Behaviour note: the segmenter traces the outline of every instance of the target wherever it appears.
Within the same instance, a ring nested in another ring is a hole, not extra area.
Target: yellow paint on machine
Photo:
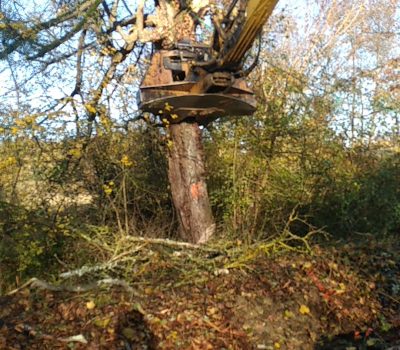
[[[225,56],[223,60],[222,66],[228,66],[239,63],[245,54],[250,48],[261,29],[272,13],[279,0],[250,0],[247,6],[246,15],[246,20],[243,29],[240,34],[237,42]]]

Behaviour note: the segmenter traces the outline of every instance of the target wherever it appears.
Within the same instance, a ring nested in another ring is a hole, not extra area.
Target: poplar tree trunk
[[[173,124],[169,127],[172,144],[169,149],[168,162],[169,167],[168,173],[173,202],[178,216],[180,234],[182,238],[191,243],[204,243],[215,233],[215,224],[211,209],[205,178],[206,170],[205,172],[204,153],[201,141],[201,131],[197,123],[185,121],[178,124]]]

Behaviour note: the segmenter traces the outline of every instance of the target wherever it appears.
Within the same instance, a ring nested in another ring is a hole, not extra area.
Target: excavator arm
[[[247,51],[250,49],[265,23],[270,16],[278,1],[279,0],[249,0],[246,5],[244,14],[239,15],[238,22],[242,22],[242,24],[237,26],[236,30],[234,32],[226,41],[224,46],[218,56],[219,64],[221,68],[235,68],[239,67]],[[240,17],[244,15],[244,20]]]
[[[189,118],[194,119],[201,124],[206,124],[221,116],[232,115],[250,115],[256,110],[256,101],[253,93],[243,78],[239,78],[239,73],[243,68],[243,62],[246,52],[250,49],[265,23],[271,14],[278,0],[233,0],[222,21],[214,20],[215,32],[213,36],[214,40],[212,46],[198,42],[177,42],[173,50],[159,50],[154,53],[148,70],[140,87],[140,107],[142,111],[158,114],[162,113],[166,106],[173,109],[173,114],[163,113],[163,119],[167,118],[170,123],[178,123]]]

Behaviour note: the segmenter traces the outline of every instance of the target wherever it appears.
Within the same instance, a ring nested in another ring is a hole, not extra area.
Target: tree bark
[[[169,127],[170,131],[170,138],[172,142],[169,148],[168,161],[169,169],[168,174],[174,206],[176,210],[179,222],[179,229],[181,237],[189,242],[198,244],[207,242],[215,231],[215,224],[211,209],[205,178],[206,170],[205,172],[204,153],[201,141],[201,131],[197,123],[185,121],[178,124],[173,124]]]

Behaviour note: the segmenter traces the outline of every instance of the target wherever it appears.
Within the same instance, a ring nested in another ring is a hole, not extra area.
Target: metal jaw
[[[220,117],[230,115],[250,115],[256,110],[256,102],[252,91],[243,79],[235,79],[232,73],[225,71],[208,72],[199,63],[206,62],[209,54],[208,48],[202,47],[189,50],[158,51],[153,56],[148,71],[140,87],[140,107],[142,111],[160,115],[171,123],[176,123],[188,118],[195,118],[198,123],[206,124]]]

